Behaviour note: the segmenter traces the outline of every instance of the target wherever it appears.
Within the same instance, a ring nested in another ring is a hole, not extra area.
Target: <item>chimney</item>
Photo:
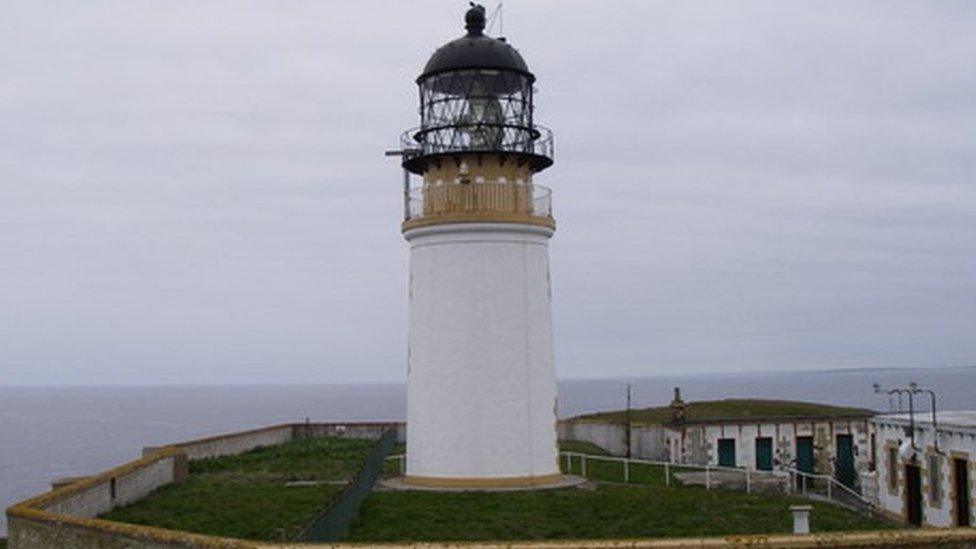
[[[669,406],[670,410],[670,422],[673,424],[681,424],[685,422],[685,404],[680,395],[680,388],[676,387],[674,389],[674,397]]]

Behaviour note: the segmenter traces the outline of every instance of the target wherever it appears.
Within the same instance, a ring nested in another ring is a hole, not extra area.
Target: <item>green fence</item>
[[[390,429],[383,434],[377,442],[357,474],[329,504],[322,512],[318,514],[304,530],[297,536],[296,541],[311,542],[340,542],[347,534],[352,521],[357,517],[360,506],[372,489],[382,470],[385,459],[396,441],[396,429]]]

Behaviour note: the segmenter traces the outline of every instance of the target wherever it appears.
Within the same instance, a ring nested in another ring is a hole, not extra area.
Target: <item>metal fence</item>
[[[775,471],[759,471],[747,468],[726,467],[707,464],[678,464],[669,462],[567,452],[560,452],[564,472],[602,480],[630,483],[658,483],[669,487],[674,483],[676,474],[695,472],[701,477],[686,483],[703,485],[708,491],[715,488],[740,489],[749,492],[772,489],[786,494],[825,500],[866,511],[876,511],[878,507],[855,490],[845,485],[830,475],[808,473],[789,468]],[[595,464],[600,464],[599,470],[595,470]],[[614,464],[611,468],[606,464]]]
[[[703,464],[692,464],[619,457],[563,451],[559,453],[563,472],[601,481],[671,486],[679,482],[686,484],[698,484],[709,490],[721,488],[743,490],[749,493],[763,491],[770,491],[813,499],[825,500],[865,512],[878,513],[878,506],[854,490],[828,475],[809,473],[790,468],[768,471]],[[406,471],[406,455],[400,454],[387,457],[388,461],[394,462],[400,474]],[[700,478],[680,481],[675,476],[689,473],[697,473]]]
[[[350,525],[357,516],[360,507],[381,474],[385,459],[396,441],[396,429],[391,429],[384,432],[372,449],[358,473],[329,504],[326,508],[315,517],[296,537],[296,541],[307,542],[340,542],[348,533]]]

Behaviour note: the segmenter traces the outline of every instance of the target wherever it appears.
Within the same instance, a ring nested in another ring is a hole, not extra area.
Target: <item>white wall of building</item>
[[[854,468],[856,473],[868,470],[870,460],[870,422],[866,419],[829,418],[810,420],[763,420],[755,422],[720,422],[693,424],[668,428],[665,435],[665,447],[669,449],[669,456],[672,462],[719,465],[719,439],[731,439],[735,441],[735,459],[737,467],[756,468],[756,439],[760,437],[772,438],[774,469],[796,466],[797,437],[812,437],[814,447],[814,472],[820,474],[834,474],[833,461],[837,454],[837,435],[846,434],[852,435]]]
[[[976,491],[976,412],[944,412],[940,417],[937,452],[935,432],[927,414],[916,414],[915,435],[915,451],[910,453],[921,470],[921,486],[923,523],[929,526],[950,527],[956,525],[954,512],[953,459],[959,458],[968,460],[970,499]],[[890,514],[907,520],[904,468],[911,458],[905,459],[907,454],[898,455],[896,471],[892,472],[889,451],[898,449],[904,441],[911,441],[908,432],[909,421],[906,414],[878,416],[874,421],[877,435],[877,491],[880,505]],[[976,524],[972,501],[970,501],[970,524]],[[940,489],[932,491],[933,479],[938,479]],[[934,476],[932,466],[933,457],[937,463]]]
[[[552,230],[531,225],[461,223],[417,228],[404,233],[411,246],[408,379],[407,476],[455,479],[473,478],[482,479],[558,475],[556,431],[556,390],[553,351],[548,245]]]

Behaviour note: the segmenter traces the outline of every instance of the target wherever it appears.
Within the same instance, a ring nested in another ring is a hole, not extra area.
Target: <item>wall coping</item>
[[[172,447],[180,448],[239,437],[241,436],[250,435],[282,429],[291,429],[308,426],[313,427],[332,426],[337,427],[341,426],[364,427],[384,427],[405,425],[405,422],[314,422],[302,423],[284,423],[236,432],[214,435],[182,442],[174,443],[159,447],[149,447],[150,449]]]

